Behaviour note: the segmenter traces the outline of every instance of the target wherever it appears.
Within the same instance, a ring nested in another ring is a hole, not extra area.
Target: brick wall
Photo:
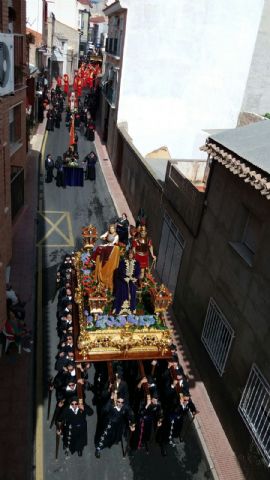
[[[15,91],[13,95],[7,95],[0,98],[0,327],[5,322],[6,316],[5,288],[6,278],[6,268],[12,261],[12,231],[11,208],[11,190],[10,175],[12,166],[19,166],[25,169],[27,159],[26,154],[26,121],[25,108],[26,88],[24,84],[22,87]],[[20,140],[15,148],[10,145],[9,130],[9,110],[21,103]],[[26,4],[25,0],[13,0],[13,6],[16,12],[16,19],[13,25],[14,33],[25,35],[26,21]],[[0,3],[1,12],[0,19],[0,31],[8,33],[8,2],[5,0]],[[23,66],[26,62],[26,50],[24,47],[21,62]]]

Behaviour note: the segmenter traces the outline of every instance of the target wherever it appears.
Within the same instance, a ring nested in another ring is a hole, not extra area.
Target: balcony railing
[[[25,65],[25,59],[24,40],[23,35],[14,34],[14,86],[15,90],[19,88],[23,85],[24,85]]]
[[[111,83],[112,82],[106,82],[103,88],[103,92],[105,96],[109,103],[113,106],[115,106],[115,95],[116,97],[115,91]]]
[[[118,46],[118,39],[116,38],[107,38],[106,40],[106,44],[105,49],[106,53],[108,53],[112,55],[118,56],[119,55]]]

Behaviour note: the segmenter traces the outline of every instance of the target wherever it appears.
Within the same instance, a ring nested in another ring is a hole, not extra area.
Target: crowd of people
[[[43,92],[39,99],[40,115],[43,120],[43,113],[45,109],[47,118],[46,131],[51,132],[60,127],[62,120],[62,114],[65,113],[65,124],[69,131],[69,146],[66,152],[61,156],[57,156],[57,159],[53,159],[51,153],[47,155],[45,162],[46,176],[46,182],[51,183],[55,177],[57,186],[65,188],[66,186],[64,171],[64,167],[82,167],[84,172],[84,179],[92,181],[96,179],[96,170],[97,154],[92,150],[82,159],[80,159],[78,146],[79,140],[79,134],[92,143],[95,139],[95,125],[96,113],[98,105],[98,87],[96,80],[101,71],[100,62],[92,63],[80,62],[79,69],[75,71],[73,83],[71,87],[68,75],[58,76],[56,87],[49,90],[44,87]],[[83,95],[83,88],[87,89],[84,96]],[[56,175],[54,175],[54,169],[56,169]]]
[[[56,182],[56,186],[66,188],[66,184],[64,172],[64,167],[79,167],[83,168],[84,174],[84,179],[87,180],[94,181],[96,178],[96,164],[98,160],[96,153],[93,151],[86,155],[82,161],[80,161],[78,153],[74,150],[73,146],[70,146],[67,151],[63,153],[63,156],[58,155],[55,161],[50,153],[48,154],[45,160],[46,180],[45,178],[46,183],[51,183],[55,178]]]
[[[58,438],[62,435],[64,448],[66,457],[76,452],[81,456],[84,448],[87,444],[87,424],[86,417],[93,414],[93,410],[85,401],[85,389],[89,388],[88,375],[88,371],[90,367],[90,363],[83,363],[75,365],[74,357],[75,353],[73,334],[73,312],[74,302],[72,286],[72,256],[66,255],[57,273],[57,287],[58,291],[57,312],[57,325],[56,329],[59,337],[58,351],[56,356],[55,369],[57,373],[53,379],[49,384],[49,396],[54,389],[56,397],[56,407],[51,422],[51,427],[55,424]]]
[[[74,259],[73,255],[65,255],[57,273],[58,298],[57,303],[57,332],[59,340],[55,366],[57,373],[50,384],[50,393],[55,390],[56,406],[51,423],[51,428],[55,423],[58,439],[62,436],[65,454],[67,458],[76,452],[80,457],[87,444],[87,416],[91,416],[94,412],[93,408],[89,405],[92,392],[92,406],[96,409],[97,421],[95,426],[94,445],[96,458],[101,458],[103,448],[109,448],[116,444],[121,444],[123,456],[127,454],[133,455],[138,450],[143,449],[148,453],[153,441],[158,444],[162,455],[166,456],[168,447],[175,447],[177,442],[185,439],[189,426],[197,412],[196,408],[191,398],[188,379],[179,363],[175,346],[171,344],[171,358],[139,361],[85,362],[75,363],[75,353],[74,322],[78,321],[75,314],[74,291],[75,280]],[[104,246],[114,247],[120,240],[114,224],[114,230],[109,228],[101,237]],[[133,261],[135,252],[131,247],[126,258],[131,255]],[[145,225],[140,224],[137,228],[138,233]],[[121,270],[121,261],[118,268]]]
[[[94,139],[95,124],[93,118],[95,114],[95,102],[92,95],[87,94],[84,100],[84,105],[72,92],[69,98],[69,104],[66,108],[66,114],[65,121],[66,125],[69,130],[74,129],[73,133],[70,137],[70,144],[68,148],[61,157],[59,154],[55,160],[50,152],[45,159],[46,182],[51,183],[55,177],[57,187],[66,187],[64,171],[64,167],[79,167],[83,168],[84,174],[84,179],[94,181],[96,178],[96,169],[97,157],[96,153],[92,150],[82,159],[79,158],[78,144],[79,139],[78,132],[93,143]],[[51,89],[50,102],[48,105],[47,118],[47,130],[52,131],[59,126],[62,120],[62,116],[64,101],[64,94],[58,85],[55,90]]]

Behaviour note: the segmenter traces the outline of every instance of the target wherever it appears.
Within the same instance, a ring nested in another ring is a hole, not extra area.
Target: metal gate
[[[165,212],[164,218],[157,262],[157,271],[162,281],[169,289],[173,294],[175,290],[185,243],[183,236],[166,213]]]
[[[17,167],[13,166],[15,167],[11,167],[11,208],[12,220],[13,220],[18,212],[22,207],[24,204],[24,169],[21,167]]]

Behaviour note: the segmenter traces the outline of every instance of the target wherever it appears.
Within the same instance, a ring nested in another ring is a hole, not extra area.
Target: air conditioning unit
[[[0,97],[14,92],[14,39],[13,34],[0,33]]]

